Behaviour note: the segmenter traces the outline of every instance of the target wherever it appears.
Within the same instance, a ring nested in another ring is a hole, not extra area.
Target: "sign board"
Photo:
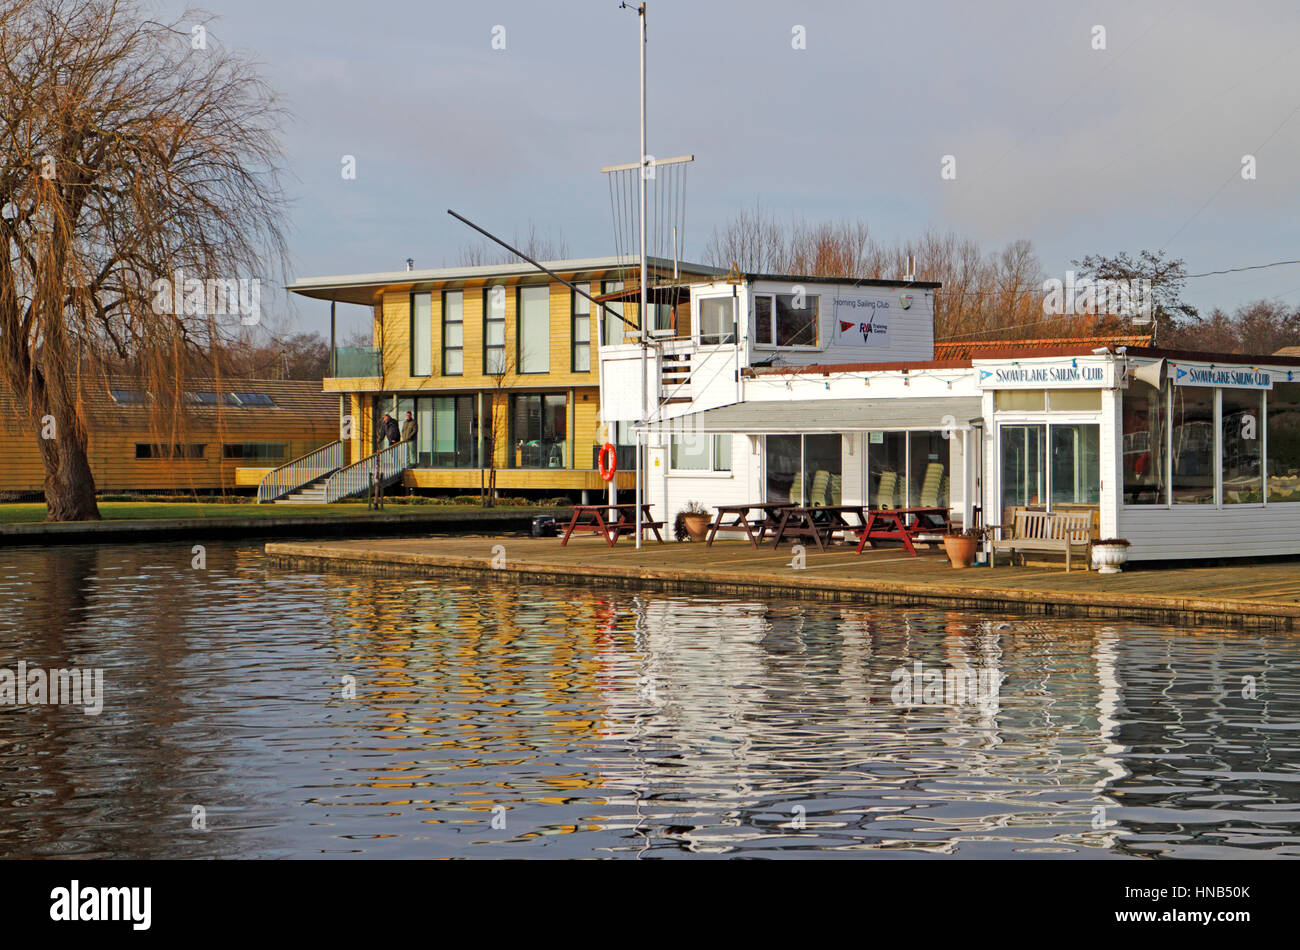
[[[870,296],[848,295],[832,295],[833,311],[833,341],[838,346],[885,348],[890,346],[889,326],[891,315],[911,307],[912,299],[910,295],[893,299],[885,295],[875,294]]]
[[[1265,390],[1271,390],[1273,385],[1272,374],[1265,370],[1241,366],[1219,366],[1215,364],[1188,364],[1170,362],[1169,367],[1169,377],[1176,386],[1204,386],[1222,388]]]
[[[1086,388],[1091,389],[1113,388],[1115,380],[1114,364],[1108,361],[1094,362],[1070,358],[1054,361],[1016,361],[987,365],[976,364],[978,387],[991,390],[1018,389]]]

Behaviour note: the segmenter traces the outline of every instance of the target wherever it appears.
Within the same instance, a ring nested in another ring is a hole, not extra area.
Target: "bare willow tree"
[[[249,59],[225,49],[208,33],[211,17],[191,11],[168,23],[153,21],[137,0],[0,0],[0,241],[0,372],[39,438],[49,521],[99,518],[87,450],[91,421],[87,409],[108,368],[126,369],[149,400],[153,427],[163,439],[183,428],[188,403],[187,380],[198,374],[219,340],[256,318],[262,267],[278,280],[285,270],[278,130],[285,116]]]

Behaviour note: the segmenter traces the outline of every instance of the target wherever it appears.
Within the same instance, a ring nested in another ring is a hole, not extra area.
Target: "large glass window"
[[[727,296],[703,298],[699,300],[699,336],[701,345],[734,343],[734,297]]]
[[[625,325],[622,319],[624,312],[624,305],[620,303],[604,304],[602,308],[601,331],[601,345],[617,345],[623,343]],[[603,281],[602,286],[602,295],[606,294],[615,293],[624,289],[624,283],[620,281]]]
[[[804,505],[841,505],[842,493],[842,474],[841,470],[842,448],[842,437],[836,434],[805,435],[803,449]]]
[[[868,469],[868,503],[870,507],[885,508],[905,507],[907,467],[907,432],[870,432],[867,439]]]
[[[1049,428],[1051,452],[1050,489],[1052,507],[1074,505],[1095,506],[1100,503],[1100,427],[1096,424],[1051,424]]]
[[[710,435],[695,433],[681,436],[674,436],[671,440],[670,461],[671,469],[675,471],[703,471],[730,472],[732,435]]]
[[[1166,456],[1166,395],[1163,389],[1135,379],[1130,379],[1129,389],[1123,394],[1122,448],[1123,464],[1123,499],[1125,504],[1166,504],[1168,487]]]
[[[562,394],[525,394],[511,395],[509,406],[510,439],[509,468],[567,468],[567,397]]]
[[[1002,508],[1045,506],[1047,502],[1045,452],[1046,426],[1041,424],[1005,425],[1000,426]]]
[[[1267,396],[1268,502],[1300,502],[1300,382],[1276,383]]]
[[[518,287],[517,365],[520,373],[530,374],[550,372],[550,346],[549,285]]]
[[[429,376],[432,372],[432,360],[431,293],[412,293],[410,297],[410,367],[412,376]]]
[[[1262,461],[1263,423],[1263,395],[1261,391],[1225,389],[1221,390],[1220,443],[1222,478],[1222,503],[1227,504],[1262,504],[1264,487]]]
[[[801,504],[802,471],[801,466],[801,437],[797,435],[768,435],[765,440],[766,498],[767,502]]]
[[[419,467],[448,468],[478,468],[478,434],[477,399],[473,394],[399,399],[399,420],[404,422],[406,410],[412,411],[418,428],[411,463]]]
[[[584,283],[575,285],[582,293],[572,292],[572,321],[571,326],[572,372],[589,372],[591,368],[590,356],[591,328],[590,309],[591,303],[584,294],[590,294],[590,284]]]
[[[1215,504],[1215,436],[1214,413],[1215,391],[1212,387],[1174,386],[1172,396],[1172,499],[1175,504]]]
[[[774,339],[773,318],[773,301],[771,295],[755,295],[754,300],[754,340],[757,345],[772,345]]]
[[[484,289],[484,374],[489,375],[503,375],[505,371],[505,314],[506,292],[503,284]]]
[[[442,374],[450,376],[462,375],[464,370],[463,352],[464,340],[464,324],[463,291],[446,291],[442,296]]]
[[[949,441],[938,431],[908,432],[909,453],[909,469],[908,500],[910,506],[931,507],[947,506],[949,477],[948,467],[949,457],[948,453]]]

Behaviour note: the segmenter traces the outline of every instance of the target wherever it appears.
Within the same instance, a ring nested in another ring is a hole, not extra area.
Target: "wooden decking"
[[[897,548],[881,548],[854,555],[852,548],[834,547],[823,554],[809,548],[804,569],[792,568],[790,547],[753,549],[746,541],[648,544],[639,551],[626,539],[610,549],[600,537],[575,538],[564,548],[556,538],[483,537],[409,538],[267,543],[265,551],[283,566],[385,573],[395,572],[483,579],[485,575],[522,584],[562,583],[697,594],[961,608],[1179,624],[1191,632],[1198,626],[1300,629],[1300,561],[1292,560],[1225,566],[1147,568],[1110,576],[1079,570],[1066,573],[1063,567],[1012,567],[952,569],[940,551],[912,558]]]

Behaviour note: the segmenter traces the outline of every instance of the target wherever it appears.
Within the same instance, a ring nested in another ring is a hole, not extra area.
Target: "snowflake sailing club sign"
[[[834,341],[837,345],[880,348],[890,346],[889,325],[892,313],[910,307],[912,301],[909,294],[894,301],[878,297],[834,296],[833,302],[835,334]]]

